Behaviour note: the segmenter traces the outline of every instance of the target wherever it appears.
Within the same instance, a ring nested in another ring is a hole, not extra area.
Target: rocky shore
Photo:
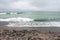
[[[4,29],[0,29],[0,40],[60,40],[60,33],[53,32],[49,31],[49,33],[43,33],[39,31],[34,29],[35,30],[12,30]]]

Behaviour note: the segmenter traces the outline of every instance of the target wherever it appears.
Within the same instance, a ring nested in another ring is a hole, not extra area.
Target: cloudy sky
[[[60,11],[60,0],[0,0],[0,10],[8,10],[6,9],[11,10],[33,10],[46,11]]]

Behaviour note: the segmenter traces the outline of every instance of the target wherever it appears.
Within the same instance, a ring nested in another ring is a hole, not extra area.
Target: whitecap
[[[23,21],[21,22],[33,21],[33,19],[27,18],[18,17],[16,18],[10,18],[4,19],[0,19],[0,21],[13,21],[11,22],[19,21],[17,22]]]

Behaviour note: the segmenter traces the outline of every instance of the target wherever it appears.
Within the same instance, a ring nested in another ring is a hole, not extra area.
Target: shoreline
[[[0,26],[0,29],[4,29],[11,30],[37,30],[43,32],[47,32],[51,31],[52,32],[56,32],[60,33],[60,27],[10,27],[4,26]]]
[[[0,26],[0,40],[60,40],[60,31],[58,32],[56,31],[60,30],[60,28],[58,27],[4,27]]]
[[[0,27],[0,40],[60,40],[60,32],[52,32],[52,29],[58,29],[54,27],[54,28],[50,27],[50,28],[46,28],[46,27]],[[49,30],[48,30],[49,29]],[[50,31],[51,30],[51,31]],[[47,32],[48,31],[48,32]]]

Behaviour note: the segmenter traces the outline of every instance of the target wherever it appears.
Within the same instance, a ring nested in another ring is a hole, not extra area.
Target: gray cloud
[[[47,11],[52,11],[50,10],[55,11],[60,11],[60,0],[0,0],[0,9],[21,9],[22,11],[22,9],[26,10],[24,9],[28,10],[31,9],[29,10],[34,10]]]
[[[34,0],[36,1],[32,3],[33,5],[38,7],[42,10],[59,10],[60,8],[60,0]]]

